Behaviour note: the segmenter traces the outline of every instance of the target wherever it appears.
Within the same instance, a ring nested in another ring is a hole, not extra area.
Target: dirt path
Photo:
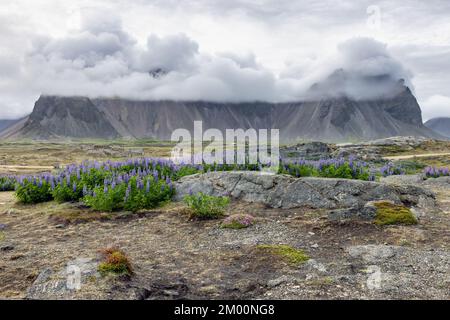
[[[42,172],[49,172],[53,170],[54,170],[54,166],[48,166],[26,165],[0,165],[0,174],[30,174]]]
[[[393,156],[389,156],[383,157],[383,159],[390,160],[404,160],[416,158],[438,157],[441,156],[450,156],[450,153],[430,153],[426,154],[419,154],[407,155]]]

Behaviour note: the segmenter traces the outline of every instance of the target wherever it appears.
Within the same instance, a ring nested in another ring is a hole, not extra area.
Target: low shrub
[[[113,247],[114,248],[109,248],[101,251],[103,257],[103,261],[99,264],[98,269],[99,273],[102,275],[112,274],[121,276],[123,275],[130,276],[133,272],[131,264],[128,258],[125,253],[121,250]]]
[[[16,182],[15,177],[11,176],[0,176],[0,191],[14,191],[15,189],[15,184]]]
[[[398,205],[385,201],[374,203],[376,209],[376,217],[374,223],[381,226],[384,225],[402,224],[407,225],[417,224],[418,223],[417,219],[411,211],[411,210],[406,207],[402,205]]]
[[[246,214],[235,214],[237,215],[232,215],[228,217],[222,222],[221,227],[222,228],[237,229],[241,229],[249,227],[253,225],[254,223],[254,217],[250,215]]]
[[[450,176],[450,169],[448,168],[428,167],[424,169],[424,173],[427,178],[436,178],[446,176]]]
[[[391,163],[388,163],[379,169],[380,175],[384,177],[395,175],[402,175],[406,174],[406,171],[404,167],[400,164],[396,164],[389,162]]]
[[[79,201],[83,196],[83,186],[78,184],[77,185],[77,181],[70,181],[62,180],[58,185],[53,188],[52,193],[54,199],[60,203],[67,202]]]
[[[51,185],[48,181],[43,178],[30,177],[26,178],[19,183],[17,185],[15,194],[20,203],[27,204],[35,204],[43,202],[51,201],[53,199],[52,194],[52,190]]]
[[[84,200],[85,204],[99,211],[106,211],[110,212],[124,209],[128,211],[136,212],[143,209],[149,209],[157,207],[163,203],[170,200],[174,194],[174,189],[169,179],[164,180],[149,176],[146,177],[142,180],[133,175],[127,182],[117,183],[113,181],[110,185],[107,180],[103,187],[96,187],[91,194],[85,195]]]
[[[230,202],[230,199],[227,197],[222,197],[210,196],[203,193],[199,193],[195,195],[188,195],[183,198],[185,202],[190,209],[191,217],[203,219],[212,219],[222,217],[224,214],[226,209]]]
[[[294,163],[286,163],[281,165],[280,168],[279,173],[291,175],[297,177],[312,177],[335,178],[366,180],[374,180],[375,178],[370,172],[367,164],[363,162],[359,162],[352,159],[346,160],[341,158],[339,159],[331,159],[314,161],[310,160],[301,160]]]

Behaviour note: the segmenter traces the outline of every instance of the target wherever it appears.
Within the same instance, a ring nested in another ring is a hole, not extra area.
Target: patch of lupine
[[[229,165],[223,164],[206,165],[176,164],[169,160],[146,158],[115,162],[107,161],[102,163],[95,161],[86,161],[78,165],[70,165],[55,174],[45,174],[34,176],[9,177],[15,181],[16,197],[23,203],[35,203],[53,200],[61,202],[82,201],[95,208],[108,211],[124,209],[135,211],[139,209],[137,204],[138,198],[142,198],[143,208],[153,207],[166,200],[174,191],[172,181],[184,176],[202,172],[240,170],[259,170],[259,165]]]
[[[3,176],[0,176],[0,191],[13,191],[15,188],[16,179],[15,176],[7,175]]]
[[[70,165],[55,174],[48,173],[35,176],[8,177],[8,182],[15,181],[16,194],[19,200],[24,203],[37,203],[54,199],[60,202],[77,201],[82,200],[88,205],[98,209],[110,211],[123,209],[134,211],[144,208],[153,207],[166,200],[174,193],[172,181],[188,175],[213,171],[222,171],[243,170],[260,171],[264,167],[260,164],[247,165],[209,164],[198,165],[186,164],[176,164],[169,160],[145,158],[114,162],[108,161],[102,163],[95,161],[86,161],[78,165]],[[289,174],[298,177],[311,176],[333,178],[341,178],[367,180],[375,180],[375,173],[371,172],[368,163],[341,158],[315,161],[302,160],[294,163],[281,163],[279,173]],[[392,174],[392,169],[386,169],[384,174]],[[145,203],[137,206],[138,202]]]
[[[402,175],[406,174],[406,171],[402,166],[396,165],[392,163],[389,163],[379,169],[380,174],[384,177],[395,175]]]
[[[24,203],[37,203],[54,199],[60,202],[77,201],[83,200],[87,204],[100,210],[128,209],[132,211],[140,210],[138,205],[134,205],[133,202],[143,202],[143,208],[154,207],[174,192],[172,182],[173,178],[199,171],[197,167],[177,166],[169,161],[158,159],[132,159],[121,162],[108,161],[103,163],[95,162],[84,162],[79,165],[70,165],[54,175],[48,174],[37,176],[24,176],[16,178],[16,194],[19,200]],[[107,205],[101,203],[114,200],[114,204]],[[120,194],[120,201],[117,200],[118,195],[112,196],[114,194]]]
[[[288,174],[297,177],[317,177],[336,178],[355,179],[371,181],[375,181],[375,175],[370,172],[368,163],[356,161],[352,158],[347,159],[343,158],[338,159],[312,160],[302,160],[295,162],[281,164],[279,173]]]
[[[424,169],[424,173],[427,178],[436,178],[446,176],[450,176],[450,169],[445,167],[441,168],[437,167],[428,167]]]
[[[239,229],[245,228],[249,227],[253,225],[255,220],[253,216],[246,214],[237,214],[229,216],[225,219],[224,220],[221,225],[222,228]]]

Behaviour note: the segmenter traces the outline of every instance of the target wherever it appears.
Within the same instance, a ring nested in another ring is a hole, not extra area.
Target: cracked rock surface
[[[261,203],[272,208],[281,208],[286,209],[302,207],[321,209],[362,208],[367,202],[375,200],[388,200],[397,203],[403,203],[409,206],[426,207],[431,207],[435,205],[435,197],[433,191],[414,185],[398,185],[356,180],[320,178],[296,178],[286,175],[273,175],[256,172],[212,172],[205,174],[199,174],[182,178],[176,185],[177,193],[177,199],[181,200],[185,194],[202,192],[209,195],[226,196],[252,203]]]

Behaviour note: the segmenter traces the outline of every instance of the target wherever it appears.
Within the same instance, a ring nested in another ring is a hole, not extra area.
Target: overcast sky
[[[352,80],[348,87],[348,94],[357,99],[371,98],[384,92],[384,87],[365,86],[363,79],[368,76],[387,76],[392,79],[404,78],[418,99],[425,119],[437,116],[450,116],[450,0],[401,0],[397,1],[311,0],[203,0],[126,0],[73,0],[69,1],[47,0],[0,0],[0,118],[15,118],[29,113],[40,94],[103,96],[117,96],[134,99],[200,99],[218,101],[264,100],[269,101],[302,100],[312,84],[319,82],[339,67],[349,72]],[[159,69],[165,70],[153,76],[148,73]]]

